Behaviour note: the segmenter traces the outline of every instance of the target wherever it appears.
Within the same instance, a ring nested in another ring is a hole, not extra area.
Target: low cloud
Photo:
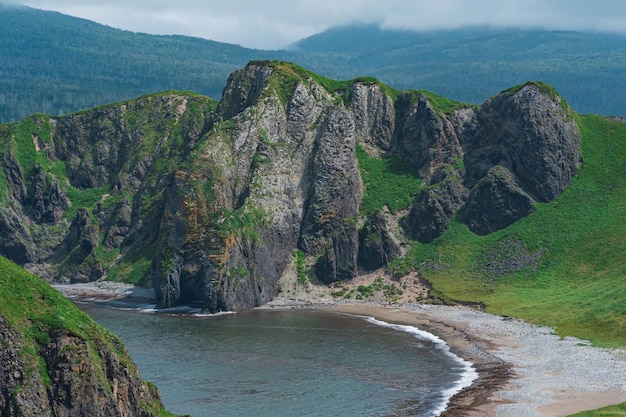
[[[183,34],[264,49],[281,48],[307,36],[323,31],[331,27],[354,23],[377,23],[386,28],[398,28],[422,30],[477,25],[528,27],[556,29],[626,32],[626,2],[599,0],[594,2],[578,0],[475,0],[471,2],[463,0],[441,0],[437,2],[418,0],[389,0],[384,2],[371,0],[304,0],[295,2],[291,0],[231,0],[227,1],[179,0],[175,2],[168,0],[68,0],[61,2],[49,0],[23,0],[22,4],[42,9],[51,10],[89,19],[117,28],[156,34]]]

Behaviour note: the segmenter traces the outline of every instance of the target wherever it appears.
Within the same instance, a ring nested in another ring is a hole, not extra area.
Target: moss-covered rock
[[[452,101],[424,91],[398,92],[369,77],[342,82],[326,79],[288,62],[252,62],[231,75],[220,103],[190,93],[164,92],[61,117],[34,116],[0,129],[0,149],[5,156],[0,173],[0,251],[49,280],[80,282],[103,278],[153,285],[160,308],[189,303],[211,311],[247,309],[266,303],[275,296],[295,250],[323,283],[356,277],[359,263],[369,269],[386,264],[397,253],[389,238],[394,233],[429,243],[442,234],[459,211],[466,206],[471,229],[481,234],[500,229],[530,212],[533,201],[550,201],[562,192],[577,172],[579,137],[569,109],[552,88],[534,82],[502,93],[478,107]],[[361,237],[357,232],[369,215],[386,206],[395,215],[409,209],[401,231],[392,231],[369,222]]]
[[[171,415],[163,409],[158,391],[142,380],[133,362],[119,340],[94,322],[59,293],[43,281],[20,268],[5,258],[0,257],[0,414],[21,417],[32,417],[44,415],[67,416],[136,417],[153,417]]]

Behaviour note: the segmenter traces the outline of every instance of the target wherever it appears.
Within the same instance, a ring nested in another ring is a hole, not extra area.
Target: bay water
[[[261,310],[217,316],[148,312],[136,309],[120,309],[84,303],[81,308],[101,324],[120,337],[136,363],[144,379],[157,384],[165,407],[172,412],[200,417],[387,416],[436,416],[444,410],[450,396],[471,383],[475,375],[469,364],[449,352],[447,346],[434,336],[410,326],[397,326],[373,319],[320,311],[281,311]]]

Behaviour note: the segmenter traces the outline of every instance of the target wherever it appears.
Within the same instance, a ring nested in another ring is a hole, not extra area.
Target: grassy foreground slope
[[[503,230],[484,236],[472,234],[460,215],[447,232],[430,245],[415,244],[409,254],[392,265],[393,270],[402,271],[417,266],[434,287],[435,294],[443,299],[483,303],[488,311],[496,314],[514,316],[535,323],[554,327],[558,334],[581,337],[603,346],[625,346],[626,340],[626,221],[626,124],[591,115],[577,115],[576,119],[582,136],[581,169],[570,187],[551,204],[538,204],[532,214]]]
[[[621,404],[615,405],[598,409],[598,410],[584,411],[581,413],[573,414],[569,417],[611,417],[626,416],[626,402]]]
[[[63,349],[76,351],[74,361],[68,373],[73,372],[73,377],[78,381],[83,381],[87,390],[91,389],[93,395],[102,395],[97,386],[89,386],[89,381],[95,380],[104,385],[108,395],[117,399],[118,380],[110,375],[116,372],[107,365],[110,358],[115,358],[129,377],[119,381],[120,387],[124,384],[137,382],[134,376],[139,374],[136,367],[118,338],[93,321],[90,317],[75,306],[59,292],[52,288],[46,283],[0,255],[0,324],[5,321],[9,327],[18,332],[20,336],[12,340],[1,340],[0,350],[9,349],[12,343],[18,343],[21,347],[19,360],[25,364],[26,374],[12,392],[11,399],[4,410],[0,409],[0,413],[11,413],[11,401],[19,401],[20,391],[30,392],[33,388],[26,385],[32,381],[31,376],[39,374],[51,400],[57,384],[62,391],[63,377],[59,377],[59,371],[50,372],[51,343],[58,343],[58,335],[66,335],[77,340],[86,342],[87,352],[80,353],[80,349],[69,343]],[[165,417],[175,417],[162,407],[156,387],[148,383],[150,394],[141,396],[138,400],[142,415]],[[91,415],[101,415],[103,410],[95,410],[83,409]],[[81,400],[79,398],[69,398],[68,403]],[[123,400],[119,400],[118,407],[126,406]],[[25,394],[28,400],[35,402],[37,398],[28,398],[29,394]],[[101,405],[107,403],[100,396]],[[124,398],[123,392],[118,398]],[[103,353],[110,356],[103,357]]]
[[[596,410],[588,411],[583,412],[572,415],[569,417],[599,417],[626,416],[626,403],[621,404],[607,407]]]

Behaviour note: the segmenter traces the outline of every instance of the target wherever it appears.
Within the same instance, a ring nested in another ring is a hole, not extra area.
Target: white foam
[[[212,313],[197,313],[193,315],[196,317],[215,317],[219,316],[226,315],[236,314],[236,311],[220,311],[222,312]]]
[[[453,358],[456,362],[460,364],[463,370],[461,378],[451,387],[443,390],[443,399],[441,403],[433,412],[432,416],[437,417],[446,410],[450,401],[453,396],[471,385],[478,378],[478,374],[475,369],[472,363],[458,356],[451,352],[449,346],[441,339],[435,335],[425,331],[421,330],[415,326],[394,324],[385,322],[372,317],[365,317],[368,322],[380,326],[408,333],[419,339],[433,343],[437,348],[442,350],[447,355]]]

